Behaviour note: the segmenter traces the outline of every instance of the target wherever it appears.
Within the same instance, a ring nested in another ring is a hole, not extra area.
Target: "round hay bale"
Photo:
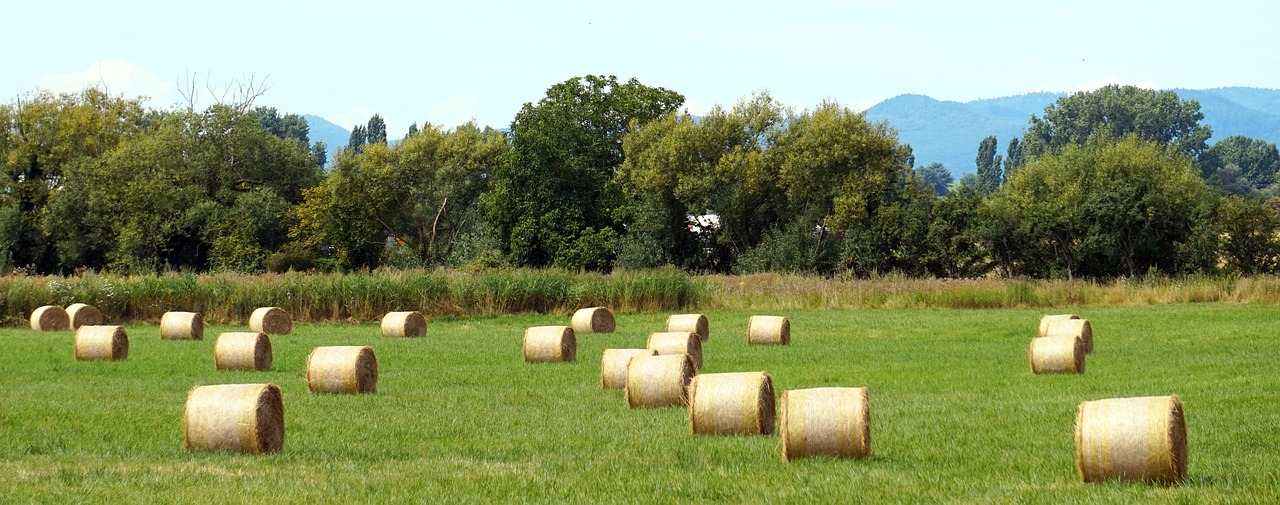
[[[625,389],[627,373],[627,367],[631,359],[637,356],[650,356],[657,355],[656,351],[649,349],[605,349],[602,354],[601,367],[601,385],[603,389]]]
[[[821,456],[844,458],[866,458],[870,452],[870,421],[868,391],[867,387],[825,387],[783,391],[781,396],[780,415],[780,436],[782,443],[782,457],[784,461],[802,457]]]
[[[1067,335],[1077,337],[1081,339],[1083,343],[1085,352],[1090,354],[1093,350],[1093,336],[1089,320],[1085,319],[1060,319],[1050,321],[1047,327],[1047,336]]]
[[[160,334],[162,340],[202,340],[204,326],[201,314],[197,312],[187,312],[169,311],[162,316],[160,327]]]
[[[290,333],[293,325],[289,314],[281,308],[277,307],[261,307],[256,309],[251,315],[249,322],[249,326],[251,331],[269,334],[286,335]]]
[[[525,333],[523,340],[523,354],[525,362],[533,363],[540,362],[572,362],[576,360],[576,343],[575,330],[567,326],[540,326],[528,328]]]
[[[766,345],[788,345],[790,341],[790,326],[788,317],[778,316],[753,316],[749,319],[747,331],[748,335],[747,340],[749,344]]]
[[[692,360],[686,355],[661,355],[632,357],[627,366],[627,375],[625,387],[625,398],[629,408],[646,408],[684,405],[688,403],[687,389],[690,382],[696,373]]]
[[[1097,482],[1111,479],[1171,484],[1181,483],[1187,476],[1187,449],[1186,428],[1182,404],[1176,395],[1168,396],[1109,399],[1082,402],[1079,406],[1075,429],[1075,440],[1079,473],[1083,482]]]
[[[315,348],[307,358],[306,377],[308,388],[313,392],[344,393],[376,393],[377,377],[377,362],[373,350],[367,346],[328,346]]]
[[[709,337],[709,325],[708,320],[704,314],[679,314],[669,316],[666,321],[666,332],[680,331],[684,331],[696,333],[702,341],[706,341]]]
[[[1075,314],[1056,314],[1052,315],[1043,315],[1040,321],[1038,336],[1042,337],[1050,335],[1048,334],[1049,328],[1054,321],[1077,319],[1079,319],[1079,316]]]
[[[700,370],[703,365],[703,354],[700,336],[695,333],[687,331],[677,331],[673,332],[660,332],[650,333],[645,348],[656,351],[660,355],[686,354],[690,356],[696,370]]]
[[[615,319],[611,310],[605,307],[592,307],[580,309],[574,313],[572,320],[572,327],[576,333],[611,333],[615,331]]]
[[[66,311],[68,315],[71,329],[77,329],[82,326],[98,325],[102,325],[103,319],[100,310],[93,306],[81,303],[76,303],[67,307]]]
[[[385,337],[416,337],[426,335],[427,329],[427,322],[425,317],[418,311],[405,311],[401,312],[392,312],[385,314],[381,321],[381,334]]]
[[[121,326],[90,325],[81,327],[76,331],[74,341],[74,355],[77,360],[100,360],[111,361],[128,359],[128,336]]]
[[[1083,341],[1079,337],[1064,335],[1032,338],[1028,354],[1032,374],[1085,374],[1085,354]]]
[[[188,450],[227,450],[252,453],[267,453],[281,451],[284,443],[284,415],[281,391],[275,384],[230,384],[220,385],[198,386],[189,391],[183,417],[184,447]]]
[[[693,434],[752,434],[767,435],[773,433],[776,413],[774,391],[771,377],[766,372],[737,372],[725,373],[701,374],[693,378],[688,388],[689,404],[689,418]]]
[[[60,331],[72,328],[70,318],[66,310],[60,306],[47,305],[39,307],[33,311],[30,317],[30,325],[33,330],[42,331]]]
[[[257,332],[230,332],[219,334],[214,345],[215,365],[216,370],[244,370],[265,371],[271,368],[273,360],[273,353],[269,337],[265,333]]]

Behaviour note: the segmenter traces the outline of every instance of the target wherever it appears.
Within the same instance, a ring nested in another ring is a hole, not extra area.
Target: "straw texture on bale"
[[[678,355],[661,355],[632,357],[627,366],[627,375],[625,387],[625,398],[629,408],[640,408],[663,407],[684,405],[688,403],[687,389],[696,372],[691,359],[686,354]]]
[[[747,331],[748,335],[747,339],[749,344],[768,345],[788,345],[790,341],[790,326],[788,317],[778,316],[753,316],[749,319]]]
[[[261,307],[256,309],[251,315],[249,322],[250,331],[279,335],[286,335],[290,333],[292,329],[292,322],[291,317],[284,309],[277,307]]]
[[[611,333],[615,331],[616,322],[612,311],[606,307],[592,307],[580,309],[572,316],[572,327],[576,333]]]
[[[704,314],[678,314],[669,316],[666,321],[666,332],[681,331],[686,331],[696,333],[703,342],[709,338],[709,325],[708,320]]]
[[[652,349],[605,349],[602,354],[601,367],[601,385],[603,389],[621,389],[625,388],[627,373],[627,367],[632,358],[639,356],[652,356],[658,353]]]
[[[1039,331],[1038,336],[1043,337],[1049,335],[1049,328],[1054,321],[1068,320],[1075,319],[1079,319],[1079,316],[1075,314],[1055,314],[1042,316],[1039,325]]]
[[[1067,335],[1077,337],[1081,339],[1083,343],[1085,352],[1090,354],[1093,350],[1093,336],[1089,320],[1085,319],[1060,319],[1050,321],[1047,327],[1047,336]]]
[[[252,453],[270,453],[282,450],[285,436],[283,403],[280,388],[274,384],[227,384],[195,387],[189,392],[183,416],[184,446],[187,450],[227,450]]]
[[[214,348],[215,360],[215,369],[220,370],[244,370],[265,371],[271,368],[273,360],[273,353],[269,337],[265,333],[255,332],[230,332],[218,335]]]
[[[47,305],[39,307],[33,311],[30,317],[30,325],[33,330],[42,331],[60,331],[70,329],[70,318],[66,310],[60,306]]]
[[[172,311],[165,313],[162,317],[160,327],[160,335],[163,340],[202,340],[204,327],[202,315],[197,312],[180,312]]]
[[[1085,354],[1083,341],[1079,337],[1066,335],[1032,338],[1028,354],[1032,374],[1085,374]]]
[[[736,372],[728,373],[701,374],[693,378],[688,388],[689,402],[689,418],[693,434],[752,434],[767,435],[773,433],[776,413],[774,391],[771,377],[766,372]]]
[[[676,331],[672,332],[656,332],[650,334],[645,347],[655,351],[660,355],[687,354],[693,362],[695,369],[700,370],[703,365],[703,354],[700,336],[695,333],[687,331]]]
[[[100,310],[93,306],[81,303],[76,303],[67,307],[66,311],[68,315],[71,329],[77,329],[82,326],[97,325],[102,325],[103,319]]]
[[[1111,479],[1169,484],[1178,484],[1185,480],[1187,469],[1187,441],[1183,406],[1176,395],[1169,396],[1124,398],[1081,402],[1079,406],[1075,429],[1075,439],[1079,474],[1083,482],[1097,482]]]
[[[783,460],[789,461],[796,458],[819,456],[865,459],[870,453],[870,413],[867,387],[825,387],[783,391],[779,409]]]
[[[381,334],[385,337],[414,337],[426,335],[427,329],[427,322],[425,317],[418,311],[404,311],[400,312],[391,312],[385,315],[381,321]]]
[[[112,326],[93,325],[81,327],[76,331],[74,341],[74,355],[77,360],[101,360],[110,361],[127,359],[129,346],[126,331],[120,326]]]
[[[524,334],[523,343],[523,351],[524,361],[532,363],[539,362],[572,362],[576,360],[576,343],[575,330],[567,326],[540,326],[528,328]]]
[[[327,346],[314,348],[306,360],[306,378],[309,390],[313,392],[340,393],[376,393],[378,371],[376,358],[372,349],[367,346]]]

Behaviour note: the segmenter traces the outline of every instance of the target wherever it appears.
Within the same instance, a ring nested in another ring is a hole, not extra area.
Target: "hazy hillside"
[[[344,147],[348,145],[350,138],[350,131],[326,120],[318,116],[305,113],[302,117],[308,122],[309,130],[309,137],[312,142],[321,141],[325,143],[328,149],[328,159],[331,163],[334,158],[336,151],[339,147]]]

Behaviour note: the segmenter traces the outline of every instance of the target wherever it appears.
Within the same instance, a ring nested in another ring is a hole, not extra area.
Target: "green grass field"
[[[204,341],[160,341],[157,326],[129,326],[130,359],[119,362],[76,362],[72,355],[72,332],[38,333],[23,329],[0,329],[0,503],[512,503],[1277,503],[1280,499],[1280,442],[1279,305],[1196,304],[1131,308],[1080,308],[1072,310],[1091,320],[1097,344],[1084,376],[1031,376],[1026,347],[1044,310],[903,310],[791,312],[793,345],[749,348],[745,343],[746,312],[710,312],[711,338],[705,345],[706,372],[767,370],[778,390],[824,386],[869,386],[872,414],[872,457],[864,460],[781,460],[778,436],[692,436],[684,409],[629,410],[620,392],[599,389],[599,357],[606,347],[643,347],[648,332],[661,330],[666,314],[621,314],[617,333],[579,335],[577,363],[532,365],[521,362],[521,336],[528,325],[567,324],[568,317],[530,315],[432,322],[425,339],[380,338],[377,326],[299,325],[291,335],[273,337],[275,365],[269,372],[218,372],[212,367],[215,335],[238,328],[208,327]],[[1189,482],[1176,487],[1078,482],[1072,433],[1077,404],[1083,399],[1178,394],[1185,404],[1189,443]],[[194,385],[272,381],[283,389],[286,425],[285,449],[278,454],[194,453],[183,450],[181,420],[186,394]],[[304,382],[305,357],[315,345],[372,345],[379,360],[378,392],[369,396],[310,394]]]

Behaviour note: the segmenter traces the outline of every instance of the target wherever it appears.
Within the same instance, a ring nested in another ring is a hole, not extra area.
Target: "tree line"
[[[916,164],[911,150],[891,127],[831,100],[798,112],[762,92],[696,117],[681,109],[685,98],[676,91],[592,74],[552,85],[541,100],[524,104],[505,132],[469,123],[450,128],[427,123],[392,142],[379,115],[353,130],[350,142],[328,161],[324,144],[310,143],[305,120],[244,100],[204,108],[150,109],[142,98],[114,97],[95,87],[75,93],[32,92],[0,108],[0,271],[65,274],[87,269],[113,272],[338,270],[445,266],[468,269],[508,266],[603,271],[671,266],[693,272],[740,273],[775,271],[863,277],[886,274],[965,278],[991,275],[1105,278],[1154,274],[1267,273],[1280,269],[1278,149],[1265,141],[1234,136],[1211,145],[1198,102],[1181,100],[1173,92],[1111,86],[1058,99],[1000,154],[998,140],[990,136],[977,147],[976,173],[954,182],[946,166]]]

